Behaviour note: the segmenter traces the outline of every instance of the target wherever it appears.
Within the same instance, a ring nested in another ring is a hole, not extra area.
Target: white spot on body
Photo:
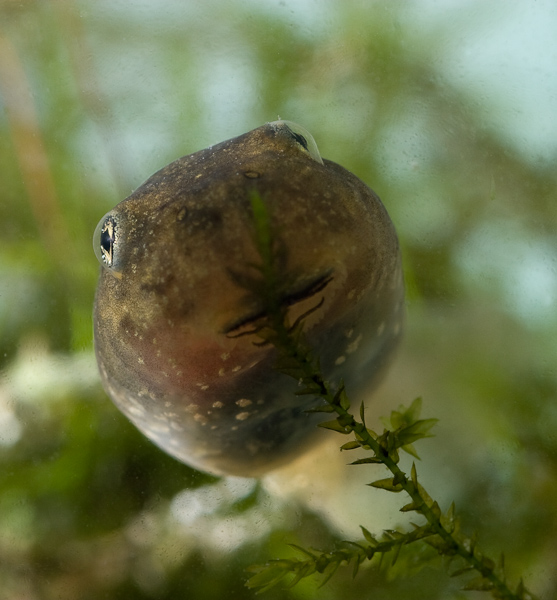
[[[358,350],[358,348],[363,337],[361,333],[360,333],[356,339],[351,343],[347,346],[345,351],[347,354],[351,354]]]
[[[221,355],[221,359],[224,361],[228,360],[230,357],[230,353],[226,352],[228,353],[224,353]]]
[[[346,357],[344,355],[340,355],[335,361],[335,365],[337,365],[337,366],[342,364],[346,361]]]
[[[212,408],[221,408],[225,405],[220,401],[215,401],[212,406],[214,407]]]
[[[246,420],[250,415],[250,413],[246,411],[247,412],[242,412],[237,414],[235,418],[240,421]]]
[[[377,335],[381,335],[383,332],[385,328],[385,323],[383,320],[378,327],[377,330]]]
[[[236,401],[236,404],[241,407],[246,407],[252,404],[252,401],[248,399],[243,398]]]
[[[169,428],[167,425],[159,424],[152,424],[149,428],[150,432],[155,433],[165,433],[165,434],[169,432]]]
[[[131,415],[139,417],[144,416],[145,412],[145,411],[142,406],[133,405],[129,405],[127,411]]]
[[[207,423],[207,418],[203,415],[199,413],[196,413],[193,418],[194,418],[195,421],[204,425]]]

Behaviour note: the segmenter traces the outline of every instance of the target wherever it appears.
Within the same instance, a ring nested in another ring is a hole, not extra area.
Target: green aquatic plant
[[[389,472],[389,476],[366,484],[391,493],[406,493],[410,500],[399,510],[418,514],[426,520],[423,524],[412,523],[408,531],[386,530],[378,537],[362,526],[363,540],[356,542],[343,542],[336,550],[319,551],[293,546],[303,556],[299,558],[277,559],[248,568],[252,575],[245,585],[263,592],[282,582],[291,587],[304,578],[318,573],[323,577],[322,585],[327,582],[341,565],[352,565],[354,577],[363,562],[391,555],[391,564],[395,564],[402,548],[421,543],[429,545],[441,556],[448,557],[449,573],[451,577],[469,576],[463,583],[463,590],[489,591],[496,600],[534,600],[535,596],[525,588],[522,579],[513,588],[506,578],[504,555],[496,562],[481,552],[475,535],[469,536],[464,533],[453,502],[445,512],[419,482],[415,461],[408,475],[400,466],[400,450],[419,458],[413,444],[419,440],[431,436],[430,431],[438,419],[420,419],[421,398],[415,399],[408,408],[402,406],[392,412],[382,433],[375,432],[366,425],[364,405],[359,406],[359,418],[351,412],[351,403],[343,382],[334,383],[326,380],[321,371],[318,357],[303,336],[303,318],[290,325],[287,320],[286,309],[278,300],[277,254],[274,249],[271,219],[265,201],[255,192],[251,197],[254,220],[254,237],[262,262],[256,267],[262,277],[246,283],[262,299],[266,319],[258,334],[265,342],[273,344],[278,352],[276,369],[300,382],[299,395],[312,395],[322,401],[310,411],[329,415],[319,426],[351,438],[340,447],[343,452],[361,448],[371,455],[352,461],[353,465],[382,464]]]

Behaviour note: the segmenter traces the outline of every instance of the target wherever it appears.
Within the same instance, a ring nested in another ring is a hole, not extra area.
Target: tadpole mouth
[[[282,307],[288,308],[315,296],[325,289],[333,280],[332,269],[311,280],[301,281],[290,291],[281,296],[279,301]],[[260,309],[244,316],[225,327],[222,331],[228,338],[234,338],[257,333],[263,325],[262,322],[268,315],[265,309]],[[324,303],[324,298],[320,299],[315,307],[307,312],[312,312],[320,307]]]

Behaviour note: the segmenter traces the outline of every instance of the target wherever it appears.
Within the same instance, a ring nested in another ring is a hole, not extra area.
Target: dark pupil
[[[293,132],[293,136],[297,141],[300,145],[301,145],[307,150],[308,150],[308,146],[307,141],[304,136],[301,135]]]
[[[101,239],[100,241],[102,249],[109,253],[111,252],[111,249],[114,239],[109,229],[108,228],[101,232]]]

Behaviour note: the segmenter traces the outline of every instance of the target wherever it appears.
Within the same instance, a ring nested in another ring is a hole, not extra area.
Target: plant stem
[[[309,393],[324,400],[329,407],[317,407],[315,411],[334,412],[338,415],[336,421],[321,425],[346,434],[353,433],[358,446],[372,450],[375,461],[386,466],[393,476],[392,481],[381,479],[381,487],[396,492],[404,490],[412,500],[412,504],[405,508],[421,514],[430,526],[429,536],[438,536],[442,543],[432,543],[430,537],[427,541],[437,549],[440,554],[461,557],[468,566],[458,572],[476,570],[482,577],[468,584],[467,589],[490,591],[497,600],[534,600],[534,596],[525,590],[521,581],[515,593],[511,591],[504,579],[502,566],[497,570],[494,562],[480,553],[473,540],[458,533],[451,507],[448,515],[443,516],[438,505],[418,482],[414,464],[410,478],[398,465],[398,448],[404,448],[405,443],[395,439],[398,431],[386,431],[381,437],[366,427],[362,406],[360,423],[349,411],[350,406],[342,382],[335,391],[321,373],[318,362],[313,358],[311,350],[302,337],[302,323],[295,323],[293,327],[288,326],[285,310],[278,300],[278,275],[273,254],[270,220],[264,202],[256,194],[252,198],[256,228],[256,243],[262,259],[262,264],[259,268],[265,284],[262,299],[267,317],[267,325],[258,332],[264,340],[273,344],[278,351],[279,357],[277,368],[281,370],[281,363],[286,365],[284,372],[297,379],[305,387],[302,393]],[[423,430],[416,438],[426,436]],[[414,426],[425,422],[415,421]]]

